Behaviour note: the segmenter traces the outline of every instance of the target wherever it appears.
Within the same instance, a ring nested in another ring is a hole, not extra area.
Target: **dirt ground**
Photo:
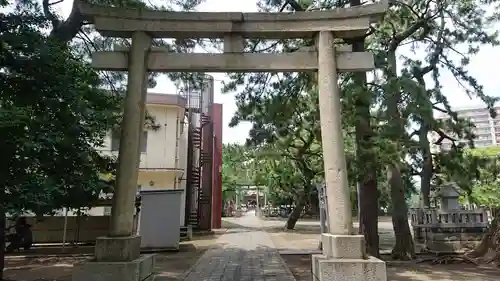
[[[72,256],[60,256],[54,255],[47,257],[41,257],[38,255],[29,254],[25,256],[10,256],[6,258],[6,264],[3,277],[7,280],[22,281],[70,281],[74,266],[72,265],[90,260],[92,256],[85,253],[91,252],[92,247],[86,247],[79,250],[70,249],[72,253],[81,252],[86,254],[76,254]],[[169,252],[159,253],[156,260],[156,266],[155,270],[160,277],[161,281],[178,281],[183,279],[183,274],[191,268],[202,254],[213,244],[218,235],[205,235],[197,237],[192,241],[181,243],[180,248],[178,252]],[[54,253],[61,253],[60,249]],[[43,254],[49,254],[44,250]]]
[[[273,222],[265,221],[264,226],[271,237],[275,246],[279,249],[281,253],[296,253],[294,254],[281,254],[298,281],[311,281],[311,260],[310,253],[305,253],[313,250],[317,250],[320,237],[320,232],[319,223],[311,221],[299,221],[295,229],[286,231],[283,228],[283,222],[276,220]],[[500,280],[500,268],[489,267],[485,266],[478,267],[473,265],[465,264],[438,265],[407,263],[397,265],[388,261],[388,281],[487,281]],[[379,232],[381,253],[386,253],[390,252],[394,244],[394,237],[391,220],[379,219]],[[355,229],[358,223],[354,223]]]
[[[269,233],[274,244],[280,251],[317,250],[320,237],[320,228],[319,224],[316,225],[303,223],[296,226],[294,230],[284,230],[282,225],[276,226],[268,226],[266,230]],[[392,223],[381,222],[379,225],[380,249],[382,253],[390,252],[394,244],[394,236],[392,228]],[[357,229],[355,226],[355,230],[357,233]]]
[[[473,265],[463,264],[440,265],[418,264],[407,264],[391,265],[389,262],[387,269],[389,281],[477,281],[499,281],[500,269],[491,267],[478,267]],[[302,255],[281,255],[297,280],[298,281],[312,281],[311,270],[311,256],[304,254]]]
[[[6,260],[6,269],[3,276],[8,280],[23,281],[70,281],[74,264],[84,262],[92,258],[92,246],[76,249],[68,249],[74,256],[61,257],[59,249],[45,249],[36,256],[9,256]],[[491,267],[478,267],[466,264],[450,265],[408,264],[393,265],[389,263],[387,268],[389,281],[487,281],[500,280],[500,269]],[[215,241],[225,231],[222,230],[213,235],[198,236],[192,241],[181,243],[179,252],[170,252],[158,254],[155,272],[159,275],[158,281],[179,281],[183,279],[185,273],[195,264],[198,259]],[[267,231],[278,249],[283,250],[316,250],[319,237],[319,225],[315,222],[302,222],[298,224],[296,230],[290,231],[283,231],[283,221],[264,221],[261,229]],[[281,255],[298,281],[311,281],[311,258],[309,254]],[[393,243],[392,231],[390,223],[381,222],[379,226],[382,250],[389,250]],[[233,220],[224,221],[224,227],[241,227]],[[52,256],[39,257],[50,254],[52,251]]]

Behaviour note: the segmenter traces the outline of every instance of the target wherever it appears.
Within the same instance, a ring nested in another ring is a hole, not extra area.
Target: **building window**
[[[476,134],[480,135],[485,134],[491,135],[489,134],[491,134],[491,130],[487,129],[478,129],[474,130]]]
[[[475,123],[476,127],[489,127],[490,125],[490,123],[486,121],[479,121]]]
[[[113,151],[117,151],[119,150],[120,142],[120,131],[116,130],[117,131],[113,131],[111,138],[111,150]],[[140,142],[141,149],[141,153],[145,153],[147,150],[147,142],[148,132],[146,131],[144,131],[142,135],[141,144]]]
[[[487,141],[479,140],[481,141],[476,141],[475,144],[476,147],[485,147],[491,145],[492,145],[492,141],[490,140],[491,141]]]

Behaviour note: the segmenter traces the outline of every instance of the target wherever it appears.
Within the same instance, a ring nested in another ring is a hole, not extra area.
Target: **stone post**
[[[111,225],[109,236],[131,236],[133,227],[133,218],[135,207],[135,199],[137,190],[138,170],[140,162],[140,147],[144,128],[145,102],[147,91],[147,70],[146,66],[147,60],[147,56],[151,43],[151,38],[142,32],[135,32],[132,37],[132,45],[129,54],[129,68],[127,90],[125,98],[123,118],[121,126],[121,132],[116,182],[111,219]]]
[[[385,262],[365,255],[364,235],[353,235],[352,214],[344,148],[341,118],[341,108],[340,91],[338,85],[336,58],[333,33],[328,31],[320,31],[317,39],[318,57],[318,76],[319,104],[326,188],[325,192],[327,205],[328,233],[321,233],[322,255],[312,255],[312,272],[314,281],[328,281],[332,280],[341,281],[387,280]]]
[[[140,255],[141,238],[134,231],[134,216],[140,155],[140,147],[144,126],[147,85],[147,63],[148,55],[151,44],[151,38],[142,32],[135,32],[132,37],[132,44],[128,57],[128,82],[125,100],[120,142],[116,183],[113,201],[110,227],[108,236],[97,238],[95,248],[95,260],[76,266],[73,272],[72,281],[141,281],[152,280],[155,261],[154,255]]]
[[[111,216],[111,222],[108,237],[99,237],[96,243],[96,259],[117,261],[132,260],[138,258],[140,253],[140,237],[133,234],[135,205],[140,157],[140,147],[144,128],[145,106],[147,91],[147,58],[151,43],[151,38],[143,32],[135,32],[132,37],[132,45],[129,52],[127,93],[125,97],[123,119],[121,126],[121,132],[116,181]]]
[[[329,214],[328,218],[329,232],[333,234],[344,235],[353,234],[351,207],[343,140],[341,118],[341,113],[340,92],[338,86],[337,66],[336,65],[334,40],[332,32],[320,32],[318,38],[318,79],[319,103],[324,161],[326,188],[326,197],[328,204],[328,210]]]

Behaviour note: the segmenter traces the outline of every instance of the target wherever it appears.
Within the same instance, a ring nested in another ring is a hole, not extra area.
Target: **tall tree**
[[[495,34],[487,31],[487,26],[491,20],[485,14],[483,8],[477,2],[463,1],[441,1],[415,0],[402,2],[394,1],[384,20],[375,30],[368,45],[377,55],[379,65],[382,69],[381,75],[376,82],[381,86],[370,86],[371,92],[376,94],[382,102],[378,109],[383,137],[389,145],[385,144],[381,147],[390,158],[380,157],[383,163],[387,163],[388,179],[391,188],[394,230],[396,235],[396,244],[392,252],[395,258],[408,258],[413,256],[413,243],[407,220],[407,208],[405,200],[404,179],[414,174],[421,175],[421,189],[424,205],[429,205],[429,194],[434,169],[428,134],[434,132],[441,136],[440,142],[445,138],[453,138],[446,133],[453,131],[456,135],[472,137],[469,125],[454,114],[446,98],[441,92],[440,73],[448,71],[466,86],[469,94],[478,96],[486,102],[488,106],[492,106],[494,100],[483,93],[476,80],[467,73],[466,68],[468,61],[478,50],[480,44],[496,44]],[[417,50],[426,50],[427,54],[422,62],[413,57],[396,56],[402,47],[409,44],[413,45],[412,50],[418,58]],[[437,122],[433,115],[433,110],[439,110],[451,115],[450,122]],[[460,52],[460,45],[467,41],[470,47],[464,52]],[[413,157],[412,165],[405,164],[408,154]],[[407,131],[416,124],[419,128],[409,135]],[[453,54],[460,56],[459,61],[453,58]],[[417,170],[416,174],[410,167]],[[399,72],[397,66],[402,66]]]
[[[480,49],[484,44],[498,45],[496,32],[491,29],[491,24],[496,22],[496,16],[491,17],[486,11],[488,7],[494,7],[496,1],[488,1],[487,6],[475,1],[438,1],[434,6],[431,1],[415,1],[408,9],[415,22],[423,22],[420,27],[407,41],[417,43],[418,48],[427,50],[428,56],[422,61],[407,57],[403,57],[403,78],[408,86],[404,89],[408,97],[408,101],[411,106],[407,107],[407,116],[420,126],[415,133],[419,140],[417,160],[421,164],[420,168],[422,200],[425,206],[429,206],[429,195],[433,173],[433,159],[428,138],[429,133],[434,132],[440,136],[438,144],[445,138],[453,140],[457,138],[473,138],[469,122],[458,117],[451,107],[447,98],[442,92],[441,73],[446,72],[452,74],[470,97],[479,97],[491,110],[496,100],[485,93],[475,77],[471,76],[467,69],[470,60]],[[433,115],[435,110],[451,115],[447,122],[437,122]]]
[[[249,185],[254,184],[255,169],[249,169],[247,163],[253,163],[255,157],[252,149],[240,144],[224,144],[223,147],[222,163],[223,161],[222,172],[223,198],[226,200],[235,196],[237,191],[239,191],[242,185]]]
[[[258,146],[262,145],[271,147],[273,149],[267,149],[268,157],[275,157],[284,158],[293,163],[290,170],[286,168],[286,173],[295,176],[300,175],[299,183],[293,180],[287,183],[295,188],[293,194],[296,205],[286,224],[287,229],[293,229],[303,209],[310,194],[315,188],[315,180],[318,175],[323,173],[320,142],[319,115],[316,92],[307,93],[301,92],[309,88],[311,76],[304,74],[296,75],[284,75],[282,79],[275,82],[269,89],[265,89],[267,95],[258,97],[258,101],[247,100],[245,95],[250,93],[241,94],[237,102],[239,108],[230,125],[234,126],[243,121],[249,121],[253,123],[253,127],[250,132],[249,145]],[[277,169],[282,166],[274,165]]]
[[[375,137],[371,123],[372,119],[370,111],[373,103],[371,94],[366,86],[366,79],[364,74],[342,76],[342,80],[347,82],[344,86],[344,98],[349,105],[345,108],[356,117],[350,119],[356,132],[356,137],[358,178],[361,182],[361,205],[363,209],[361,221],[362,229],[365,234],[369,250],[371,254],[378,256],[378,233],[377,229],[378,211],[377,171],[380,170],[378,166],[374,139]],[[258,119],[266,115],[275,117],[274,112],[292,112],[295,104],[286,103],[281,106],[279,111],[269,106],[279,104],[286,100],[298,100],[297,96],[304,93],[311,94],[314,88],[315,78],[302,74],[287,73],[282,75],[278,74],[264,74],[232,75],[232,80],[227,89],[235,90],[237,85],[245,85],[245,89],[237,95],[237,102],[239,109],[238,114],[246,118],[250,114],[255,114]],[[293,51],[303,46],[309,46],[313,44],[312,40],[283,40],[272,43],[265,43],[253,40],[249,42],[249,49],[256,52]],[[318,9],[330,9],[336,7],[342,7],[349,4],[345,1],[321,1],[316,5],[312,5],[307,1],[303,1],[309,3],[298,3],[307,5],[309,10]],[[259,1],[259,7],[264,11],[283,10],[283,1]],[[355,49],[359,51],[364,48],[363,43],[355,42]],[[284,120],[273,122],[267,121],[263,127],[267,129],[266,124],[280,122],[287,124]],[[285,133],[296,138],[296,134],[282,130]],[[258,123],[250,118],[245,120]],[[288,105],[287,109],[283,109],[284,105]],[[284,118],[290,118],[286,113]],[[303,11],[306,6],[302,6]]]
[[[357,88],[353,97],[353,103],[356,109],[356,119],[355,123],[356,137],[356,154],[358,167],[364,167],[363,171],[358,174],[359,190],[360,193],[359,198],[360,216],[359,221],[360,227],[360,231],[365,237],[367,252],[371,255],[377,257],[380,255],[379,246],[378,221],[379,206],[378,205],[377,174],[379,170],[377,158],[374,147],[374,131],[372,127],[372,117],[370,111],[374,102],[373,97],[367,87],[367,81],[366,72],[353,73],[352,79]],[[352,41],[353,52],[363,52],[365,49],[365,42],[364,38],[357,38]],[[351,7],[363,5],[360,0],[350,0],[349,3]]]
[[[2,223],[5,219],[5,212],[12,214],[30,211],[38,215],[51,213],[53,210],[68,207],[76,208],[90,206],[98,197],[101,192],[111,192],[111,186],[100,179],[102,174],[114,171],[114,160],[101,155],[95,150],[103,145],[103,139],[109,131],[119,120],[120,100],[106,91],[100,90],[101,81],[94,71],[65,45],[45,35],[44,30],[48,25],[46,18],[38,12],[40,7],[36,3],[19,2],[8,12],[1,15],[0,52],[0,129],[2,136],[0,143],[5,159],[0,166]],[[1,247],[3,261],[4,238],[1,236]]]

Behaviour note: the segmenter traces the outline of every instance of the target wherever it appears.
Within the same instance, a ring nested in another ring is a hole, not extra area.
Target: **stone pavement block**
[[[366,257],[365,250],[365,243],[363,235],[336,235],[327,233],[323,233],[321,236],[322,242],[323,254],[330,258],[339,258],[358,259],[362,259]]]
[[[121,237],[97,237],[96,241],[95,250],[95,256],[97,261],[131,261],[139,258],[140,254],[140,246],[141,240],[140,236],[134,235],[135,236]]]
[[[208,250],[200,259],[186,276],[184,281],[210,281],[214,280],[221,281],[295,281],[295,279],[273,244],[267,232],[254,230],[261,226],[260,221],[253,213],[248,213],[237,220],[242,225],[242,229],[231,229],[219,238],[213,248]]]
[[[81,265],[73,271],[72,281],[144,281],[151,277],[153,273],[155,255],[143,255],[134,261],[122,262],[102,262],[98,261],[88,262]]]
[[[324,260],[326,260],[326,256],[321,254],[316,254],[311,256],[312,261],[312,280],[314,281],[318,281],[320,280],[319,267],[319,261]]]
[[[368,259],[328,259],[320,255],[316,255],[313,259],[313,280],[316,281],[386,281],[387,279],[386,267],[385,262],[382,261],[373,257],[368,257]]]

